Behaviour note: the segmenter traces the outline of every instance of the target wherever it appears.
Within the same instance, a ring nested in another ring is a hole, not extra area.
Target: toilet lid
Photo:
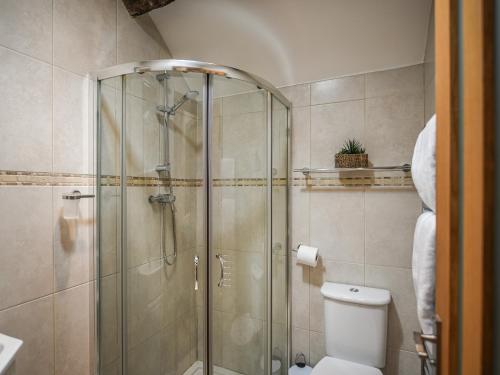
[[[382,373],[379,369],[372,367],[364,365],[331,357],[325,357],[318,362],[318,364],[312,369],[311,375],[382,375]]]

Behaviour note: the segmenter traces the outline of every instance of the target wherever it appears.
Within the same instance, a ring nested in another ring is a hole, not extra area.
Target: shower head
[[[190,90],[181,97],[169,110],[169,114],[174,115],[177,109],[178,109],[187,101],[193,99],[200,94],[199,93],[198,91]]]

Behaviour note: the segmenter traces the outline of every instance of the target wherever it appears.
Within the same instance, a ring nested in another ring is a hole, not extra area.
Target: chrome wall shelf
[[[311,174],[322,173],[332,173],[355,172],[383,172],[394,171],[411,172],[411,164],[405,164],[397,166],[377,166],[362,168],[331,168],[333,169],[325,168],[303,168],[295,169],[292,171],[302,173],[306,176]]]

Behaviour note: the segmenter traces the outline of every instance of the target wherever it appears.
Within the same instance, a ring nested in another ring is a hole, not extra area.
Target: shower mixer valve
[[[171,194],[159,194],[157,195],[153,195],[149,196],[149,199],[148,199],[150,203],[169,204],[174,203],[176,199],[175,195]]]

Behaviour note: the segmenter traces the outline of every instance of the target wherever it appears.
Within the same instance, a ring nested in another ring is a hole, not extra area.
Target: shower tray
[[[190,368],[185,371],[183,375],[203,375],[203,362],[201,361],[197,361],[193,363],[193,364]],[[214,370],[213,374],[216,375],[241,375],[241,374],[221,367],[215,366],[214,365]]]

